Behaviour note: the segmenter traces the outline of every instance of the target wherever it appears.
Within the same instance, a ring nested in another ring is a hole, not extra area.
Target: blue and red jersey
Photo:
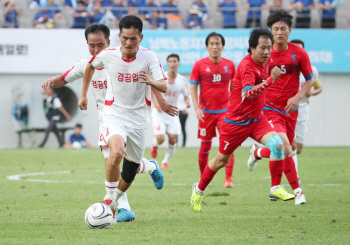
[[[273,110],[282,113],[286,114],[285,109],[288,100],[296,95],[299,91],[299,79],[300,71],[304,76],[307,81],[313,77],[313,73],[309,57],[306,51],[302,48],[292,43],[288,42],[288,49],[281,51],[277,51],[272,48],[272,52],[270,56],[269,74],[274,67],[277,66],[281,69],[282,73],[278,80],[269,87],[266,92],[266,106],[263,110]]]
[[[234,77],[235,71],[235,66],[233,62],[229,60],[224,58],[218,63],[214,63],[210,61],[208,57],[206,57],[196,62],[193,67],[190,78],[190,83],[200,85],[199,106],[201,110],[205,113],[210,113],[214,114],[226,112],[229,104],[230,92],[229,88],[231,81]]]
[[[261,83],[268,78],[269,61],[264,66],[260,66],[255,63],[251,57],[251,54],[248,54],[240,63],[237,68],[232,89],[229,108],[225,115],[225,122],[232,124],[239,125],[246,125],[250,123],[258,121],[264,106],[265,106],[265,99],[266,91],[252,99],[246,98],[244,92]]]

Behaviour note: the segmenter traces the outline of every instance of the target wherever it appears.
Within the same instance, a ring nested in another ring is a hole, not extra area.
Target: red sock
[[[225,167],[225,171],[226,175],[225,179],[231,178],[233,172],[234,162],[234,155],[233,153],[230,159],[229,159],[228,163]]]
[[[283,168],[284,160],[271,161],[270,159],[269,164],[270,171],[271,177],[271,187],[276,186],[281,184],[282,175],[283,171]]]
[[[269,148],[265,147],[263,148],[258,148],[258,149],[254,151],[254,155],[256,159],[266,158],[270,158],[270,154],[271,152]]]
[[[206,165],[207,165],[210,149],[211,149],[212,141],[201,141],[201,145],[200,148],[198,161],[201,174],[202,174],[204,170]]]
[[[287,179],[293,190],[299,188],[299,183],[296,170],[294,161],[292,157],[290,157],[284,159],[283,168],[284,173]]]
[[[214,171],[210,169],[209,165],[207,165],[204,170],[201,176],[201,178],[198,187],[200,190],[204,191],[211,181],[217,172]]]

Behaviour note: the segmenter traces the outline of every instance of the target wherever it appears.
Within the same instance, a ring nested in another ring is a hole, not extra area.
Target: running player
[[[160,145],[165,141],[166,134],[168,134],[168,145],[164,159],[163,159],[161,167],[164,168],[169,168],[169,163],[176,149],[177,138],[181,131],[181,127],[180,122],[178,117],[172,117],[162,111],[155,98],[154,99],[152,95],[152,102],[154,102],[154,106],[152,110],[152,116],[153,132],[154,136],[152,144],[151,151],[152,158],[157,158],[157,150]],[[176,54],[170,54],[167,58],[167,64],[168,70],[165,74],[168,78],[168,87],[167,91],[164,95],[165,100],[166,100],[175,107],[177,103],[179,95],[183,94],[185,102],[188,108],[190,107],[189,94],[186,83],[187,82],[185,77],[177,73],[178,68],[180,64],[180,57]]]
[[[313,76],[314,82],[313,89],[308,92],[301,100],[299,104],[298,117],[295,132],[295,136],[292,147],[293,153],[293,158],[298,176],[299,183],[300,185],[300,180],[298,168],[298,163],[297,154],[301,154],[304,144],[306,136],[307,128],[309,117],[309,97],[318,95],[322,90],[321,82],[319,80],[319,73],[316,67],[312,65]],[[303,40],[298,39],[294,39],[290,42],[295,44],[304,49],[305,48]],[[299,91],[304,85],[306,80],[301,73],[299,78],[300,82]]]
[[[271,57],[270,70],[277,65],[283,71],[280,80],[283,82],[271,86],[267,92],[266,97],[266,105],[264,108],[264,113],[272,125],[283,141],[285,158],[283,164],[283,171],[296,196],[295,201],[295,205],[306,203],[306,199],[299,185],[297,174],[292,156],[292,145],[294,137],[294,133],[298,115],[298,106],[300,101],[312,87],[313,80],[312,79],[313,75],[310,61],[308,55],[305,50],[292,43],[288,42],[288,38],[291,33],[291,29],[293,17],[287,12],[282,9],[270,14],[267,20],[267,24],[271,30],[275,40],[272,50]],[[259,148],[254,143],[251,148],[251,153],[248,162],[248,169],[253,171],[258,160],[262,157],[270,158],[270,149],[266,148]],[[299,92],[299,78],[300,72],[304,75],[306,82]]]
[[[271,151],[270,166],[271,172],[275,170],[271,166],[282,168],[283,164],[283,143],[281,139],[268,122],[262,110],[265,105],[265,90],[275,82],[280,77],[281,71],[277,66],[271,70],[271,76],[268,78],[268,61],[274,41],[272,34],[267,28],[256,28],[250,33],[248,54],[239,64],[236,72],[228,110],[225,115],[223,125],[219,135],[220,142],[219,151],[214,159],[211,160],[205,168],[199,183],[193,184],[192,191],[191,204],[194,211],[199,212],[201,209],[201,204],[205,189],[209,184],[219,169],[225,166],[228,162],[235,149],[241,145],[248,137],[252,138],[267,146]],[[280,183],[281,176],[272,177],[272,189]],[[285,194],[285,190],[279,186],[279,191]],[[295,197],[289,194],[288,200]],[[275,197],[270,195],[270,199]]]
[[[109,205],[112,210],[116,210],[119,199],[131,185],[139,168],[145,167],[142,157],[145,149],[145,136],[148,125],[150,121],[151,107],[151,87],[164,93],[167,89],[166,78],[159,60],[156,54],[151,50],[141,47],[140,44],[143,38],[142,30],[143,26],[141,19],[133,15],[128,15],[121,19],[119,23],[119,38],[121,42],[121,46],[115,48],[105,49],[98,54],[92,57],[87,65],[84,73],[82,95],[79,101],[79,107],[83,110],[87,110],[87,92],[92,78],[96,69],[101,69],[103,66],[107,71],[107,89],[105,99],[105,105],[103,109],[103,129],[100,139],[99,145],[108,145],[110,150],[110,154],[106,162],[106,189],[107,193],[104,198],[104,204]],[[157,189],[162,189],[164,182],[164,178],[155,159],[154,162],[154,169],[151,176],[156,185]],[[123,164],[123,172],[120,171],[120,164],[123,159],[124,153],[126,153]]]
[[[102,50],[108,47],[110,43],[109,39],[110,31],[108,27],[102,24],[98,24],[94,23],[86,28],[85,35],[90,53],[93,55],[97,55]],[[86,66],[92,57],[90,57],[83,59],[77,63],[70,69],[61,75],[58,75],[48,79],[42,85],[43,89],[46,90],[50,87],[58,88],[63,86],[68,83],[72,83],[76,80],[83,77]],[[103,124],[102,114],[102,110],[104,106],[104,100],[107,88],[107,74],[105,69],[98,69],[92,78],[91,88],[96,101],[99,119],[100,131]],[[125,193],[119,200],[117,222],[131,221],[135,218],[135,214],[131,209]],[[156,92],[157,98],[163,109],[170,113],[174,113],[175,108],[170,105],[165,105],[166,102],[163,98],[161,94]],[[144,164],[148,167],[142,168],[142,172],[139,169],[138,173],[143,173],[148,171],[150,173],[154,163],[150,163],[146,158],[143,158]],[[103,146],[102,151],[107,162],[109,154],[109,149]]]
[[[206,38],[205,42],[209,57],[204,58],[196,62],[193,67],[190,78],[191,88],[191,94],[193,103],[199,123],[198,128],[198,138],[201,139],[201,143],[198,161],[201,174],[202,174],[207,163],[212,143],[212,138],[216,137],[216,127],[220,133],[220,131],[222,126],[224,115],[228,108],[230,93],[230,85],[235,73],[235,66],[233,62],[222,57],[220,57],[225,45],[225,38],[220,34],[212,31]],[[234,187],[232,183],[232,175],[234,163],[234,157],[233,155],[226,167],[226,175],[224,183],[224,187]],[[198,100],[198,87],[200,85],[199,103]]]

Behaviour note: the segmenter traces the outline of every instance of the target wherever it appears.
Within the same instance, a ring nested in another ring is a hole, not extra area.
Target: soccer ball
[[[85,217],[85,221],[87,225],[90,229],[102,229],[109,228],[110,226],[113,222],[113,213],[111,209],[107,205],[100,203],[96,203],[92,205],[86,210]]]
[[[72,143],[72,147],[76,149],[79,149],[83,147],[81,143],[76,141]]]

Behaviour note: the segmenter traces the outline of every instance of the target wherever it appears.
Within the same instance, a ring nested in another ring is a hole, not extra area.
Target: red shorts
[[[198,137],[202,140],[212,140],[212,138],[216,137],[216,127],[220,133],[220,131],[224,122],[224,118],[225,112],[223,113],[215,114],[203,113],[204,115],[204,119],[203,117],[204,123],[200,121],[199,120],[198,131]]]
[[[219,152],[225,155],[229,155],[233,153],[235,149],[239,147],[248,137],[250,137],[259,142],[260,138],[266,134],[270,132],[275,131],[272,127],[268,122],[264,114],[262,114],[259,121],[251,123],[247,125],[238,125],[230,124],[225,122],[220,133],[220,139]]]
[[[298,111],[292,112],[294,113],[285,114],[270,110],[266,110],[263,112],[266,117],[268,121],[272,126],[276,132],[281,132],[286,134],[290,143],[291,146],[293,143],[295,132],[296,125],[298,116]]]

